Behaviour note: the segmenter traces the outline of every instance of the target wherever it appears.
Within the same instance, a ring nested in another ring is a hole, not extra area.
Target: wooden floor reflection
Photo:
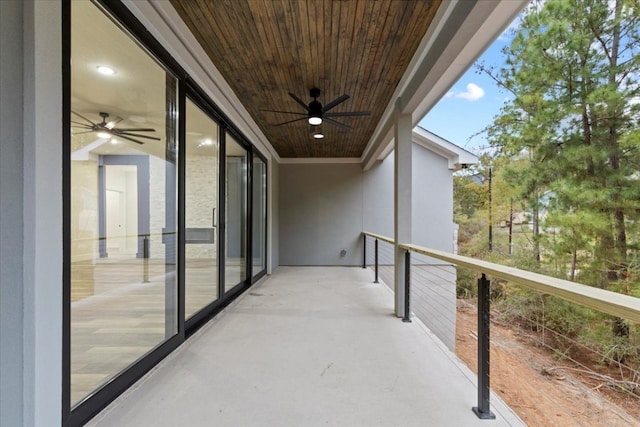
[[[176,276],[174,266],[165,264],[163,260],[149,260],[137,259],[120,260],[102,259],[94,263],[74,263],[72,270],[71,349],[71,398],[72,404],[81,400],[174,334],[177,330],[176,307],[177,295]],[[185,307],[188,317],[218,298],[217,267],[215,260],[187,263],[188,286],[185,295]]]
[[[163,260],[133,258],[125,259],[104,259],[72,263],[71,310],[71,401],[73,405],[81,401],[116,375],[177,332],[177,287],[175,266],[166,264]],[[187,318],[218,299],[218,268],[216,259],[203,260],[187,260],[185,272],[185,314]],[[225,272],[228,279],[226,291],[236,285],[245,274],[244,262],[229,260]]]

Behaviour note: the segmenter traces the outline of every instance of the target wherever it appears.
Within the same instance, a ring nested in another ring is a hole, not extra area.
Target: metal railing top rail
[[[374,238],[380,240],[384,241],[391,244],[395,244],[395,240],[391,238],[380,235],[377,234],[364,231],[363,234]]]
[[[541,274],[489,262],[410,244],[399,244],[400,248],[412,252],[418,253],[472,269],[476,271],[492,275],[543,293],[551,295],[615,316],[640,323],[640,298],[634,297]]]

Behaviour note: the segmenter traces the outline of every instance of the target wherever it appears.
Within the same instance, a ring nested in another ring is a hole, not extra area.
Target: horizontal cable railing
[[[636,322],[640,322],[640,299],[630,296],[561,279],[484,261],[410,244],[400,244],[399,247],[408,251],[418,253],[452,263],[459,266],[467,267],[478,272],[485,273],[534,290],[561,298],[596,310],[601,312]]]
[[[379,239],[377,238],[365,239],[365,262],[363,267],[371,266],[374,271],[374,283],[379,283],[380,280],[391,289],[394,290],[394,276],[395,272],[394,251],[394,246],[393,241],[383,237]]]
[[[611,315],[640,324],[640,299],[630,296],[561,279],[441,251],[407,243],[399,243],[397,248],[405,251],[405,275],[408,279],[405,283],[405,321],[412,314],[418,316],[437,336],[455,336],[455,297],[456,267],[463,267],[482,274],[478,281],[478,406],[473,408],[478,417],[484,419],[495,418],[490,410],[489,395],[489,371],[490,283],[487,274],[544,294],[550,295]],[[396,246],[394,240],[390,238],[363,231],[365,252],[367,248],[367,240],[373,240],[376,247],[379,240]],[[441,331],[435,330],[424,317],[452,318],[454,323],[448,327],[440,321]],[[421,308],[423,301],[434,301],[435,299],[442,302]],[[453,296],[453,306],[447,303]],[[374,262],[374,268],[379,269],[378,265]],[[453,282],[453,287],[446,285]]]

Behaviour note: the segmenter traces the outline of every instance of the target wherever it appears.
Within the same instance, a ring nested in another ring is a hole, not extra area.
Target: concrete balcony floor
[[[393,295],[385,285],[372,283],[373,274],[370,269],[334,267],[280,267],[275,273],[255,286],[213,321],[208,324],[93,420],[89,426],[298,426],[519,426],[526,425],[500,400],[492,394],[492,408],[497,420],[479,420],[470,409],[477,404],[476,376],[418,321],[404,323],[393,315]]]

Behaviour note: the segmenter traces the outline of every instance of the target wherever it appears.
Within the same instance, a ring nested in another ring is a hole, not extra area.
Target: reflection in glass
[[[253,180],[252,219],[252,254],[253,258],[252,265],[252,275],[255,276],[266,269],[266,215],[267,211],[266,202],[266,163],[258,157],[254,157],[253,164]]]
[[[189,317],[212,302],[218,299],[217,218],[218,188],[218,125],[187,98],[186,109],[186,125],[185,212],[185,317]]]
[[[225,266],[225,289],[228,290],[243,281],[246,277],[246,246],[247,212],[247,151],[228,133],[226,139],[226,225]]]
[[[71,186],[70,197],[71,329],[70,334],[71,404],[75,405],[130,365],[176,333],[176,179],[175,124],[166,117],[175,117],[176,81],[150,56],[91,2],[73,1],[71,5],[72,20],[71,71]],[[115,71],[110,75],[100,74],[100,67],[108,67]]]

